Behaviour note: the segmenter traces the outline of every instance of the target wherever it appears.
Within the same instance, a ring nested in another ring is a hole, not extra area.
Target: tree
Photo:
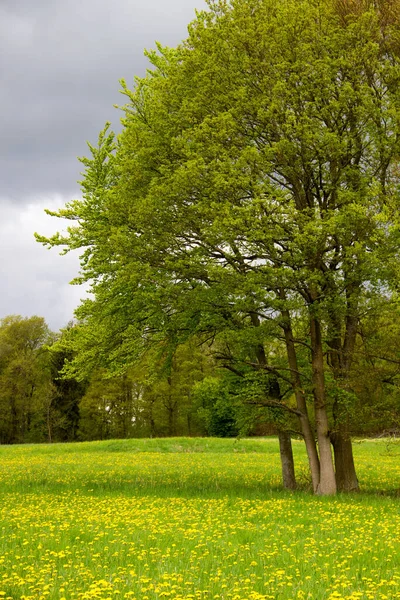
[[[363,300],[374,290],[388,289],[396,277],[398,234],[395,224],[398,180],[400,73],[398,52],[399,21],[393,17],[398,3],[356,3],[319,0],[311,3],[288,0],[209,1],[209,12],[200,12],[190,28],[188,40],[175,50],[161,48],[148,54],[154,69],[131,90],[122,84],[128,103],[125,109],[124,129],[117,143],[106,128],[100,135],[98,148],[90,147],[92,158],[84,160],[83,201],[73,201],[54,215],[74,221],[67,235],[38,241],[71,249],[83,248],[79,281],[91,281],[94,298],[84,302],[76,313],[83,323],[71,339],[77,354],[70,368],[79,374],[100,365],[119,372],[140,357],[150,345],[166,352],[193,336],[216,337],[243,324],[244,335],[255,342],[256,366],[261,377],[266,370],[292,386],[297,408],[282,401],[281,408],[298,415],[305,440],[315,493],[328,494],[358,488],[343,401],[354,354]],[[281,340],[287,355],[286,367],[264,360],[265,345],[271,337]],[[333,373],[337,394],[329,398],[328,369]],[[309,354],[305,369],[300,368],[305,347]],[[309,394],[312,398],[313,421],[309,414]],[[336,472],[332,461],[331,441],[334,447]]]
[[[197,411],[204,424],[204,428],[207,435],[218,437],[233,437],[237,436],[239,432],[234,408],[230,394],[230,390],[225,381],[215,377],[207,377],[196,385],[194,391],[195,400],[197,407]]]
[[[88,384],[86,381],[78,381],[74,378],[62,378],[61,373],[67,358],[71,359],[71,354],[61,349],[57,349],[50,347],[50,362],[51,374],[54,392],[50,409],[53,414],[53,418],[55,422],[53,426],[53,434],[57,441],[73,441],[77,439],[78,428],[80,419],[79,408],[79,402],[84,395]],[[70,325],[67,330],[72,327]]]
[[[48,429],[47,425],[42,432],[39,415],[46,419],[47,406],[54,394],[53,387],[51,381],[49,363],[49,354],[45,348],[52,339],[52,335],[43,318],[36,316],[28,318],[13,315],[0,319],[0,411],[1,415],[0,436],[0,442],[11,444],[26,441],[40,441],[43,435],[47,435]]]

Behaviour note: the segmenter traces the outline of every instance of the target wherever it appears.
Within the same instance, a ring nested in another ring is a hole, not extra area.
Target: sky
[[[44,208],[55,209],[80,196],[78,182],[82,166],[76,157],[87,155],[86,141],[94,143],[105,122],[109,120],[117,131],[121,114],[113,105],[125,103],[118,82],[123,77],[132,87],[134,75],[144,76],[148,63],[143,54],[145,48],[153,48],[156,40],[165,45],[176,46],[187,34],[187,25],[195,16],[195,9],[205,9],[205,0],[67,0],[0,0],[0,314],[0,318],[13,314],[43,316],[55,332],[69,322],[86,289],[68,284],[79,272],[79,255],[60,256],[57,249],[48,250],[35,241],[33,232],[49,235],[66,227],[63,222],[44,214]]]

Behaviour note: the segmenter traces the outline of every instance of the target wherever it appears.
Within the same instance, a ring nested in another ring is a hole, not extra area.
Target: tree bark
[[[10,399],[11,419],[11,425],[9,435],[9,444],[13,444],[17,442],[18,422],[18,415],[16,403],[16,397],[17,391],[14,385],[12,388],[12,394]]]
[[[168,416],[168,437],[176,437],[176,418],[177,400],[173,401],[172,396],[172,379],[168,375],[167,380],[169,388],[168,395],[164,400],[164,407],[166,408]]]
[[[285,489],[293,490],[297,488],[296,482],[292,446],[290,433],[279,429],[278,435],[280,451],[283,485]]]
[[[175,407],[170,405],[167,409],[168,413],[168,436],[171,437],[175,437],[176,435],[175,420]]]
[[[348,429],[347,418],[344,423],[337,419],[338,431],[331,434],[331,439],[334,451],[337,487],[339,491],[346,492],[359,491],[359,484],[355,468],[352,444]],[[350,370],[353,358],[356,341],[358,319],[357,315],[358,299],[357,293],[359,288],[350,286],[347,292],[347,304],[348,314],[346,318],[345,338],[343,344],[343,355],[341,369],[341,379],[345,381],[349,379]]]
[[[291,324],[290,315],[288,310],[282,310],[283,324],[288,362],[291,373],[292,383],[296,401],[297,408],[301,414],[299,418],[302,431],[304,438],[312,480],[314,494],[316,493],[319,485],[320,477],[320,463],[317,450],[314,431],[311,426],[304,392],[302,390],[292,329]]]
[[[150,438],[156,437],[156,432],[155,423],[152,412],[151,414],[150,419]]]
[[[296,489],[296,482],[292,446],[291,438],[289,433],[282,430],[278,430],[282,476],[283,486],[287,489]],[[255,349],[257,361],[261,368],[267,366],[267,358],[266,358],[264,346],[260,343]],[[261,324],[259,318],[255,313],[251,313],[251,319],[254,326],[257,327]],[[273,395],[275,400],[281,400],[281,396],[279,384],[277,380],[277,388],[275,394]],[[270,390],[269,391],[269,395],[271,395]]]
[[[46,417],[47,421],[48,441],[50,443],[52,443],[52,436],[51,417],[51,413],[50,415],[51,409],[51,403],[49,402],[47,406]]]
[[[331,440],[334,451],[337,489],[341,492],[352,492],[359,491],[359,485],[355,469],[352,447],[350,436],[346,435],[343,431],[339,430],[339,431],[331,433]]]
[[[348,429],[347,422],[343,422],[337,414],[337,401],[335,401],[333,408],[333,415],[335,428],[330,434],[330,439],[333,446],[335,465],[337,489],[341,492],[346,492],[359,491],[359,484],[355,468],[351,438]]]
[[[355,314],[357,305],[352,294],[353,289],[347,291],[347,306],[348,312],[345,322],[345,333],[343,343],[341,338],[342,324],[338,315],[331,313],[331,334],[328,341],[331,351],[329,355],[331,368],[335,379],[339,387],[345,389],[353,359],[356,340],[358,319]],[[338,415],[340,408],[336,399],[333,406],[334,431],[331,432],[330,437],[334,453],[337,490],[343,492],[359,491],[359,484],[355,468],[351,438],[349,433],[346,415]]]
[[[336,481],[331,449],[330,437],[325,392],[324,367],[321,328],[318,318],[312,312],[310,315],[310,327],[312,355],[312,373],[315,417],[317,437],[319,449],[320,465],[320,480],[317,488],[316,493],[322,495],[334,495],[337,491]]]

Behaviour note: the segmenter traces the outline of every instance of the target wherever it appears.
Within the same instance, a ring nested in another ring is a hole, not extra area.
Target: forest
[[[28,318],[14,315],[0,319],[0,444],[9,444],[101,440],[121,438],[193,436],[236,437],[276,434],[282,425],[297,439],[303,438],[295,413],[289,417],[278,406],[269,406],[268,397],[262,398],[257,394],[251,368],[243,366],[243,373],[237,373],[224,366],[225,356],[230,347],[217,344],[200,344],[197,339],[178,346],[167,366],[155,352],[122,373],[111,377],[106,371],[99,369],[83,380],[63,376],[63,368],[70,355],[59,346],[63,336],[76,326],[72,322],[61,334],[50,331],[43,318],[36,316]],[[396,323],[394,313],[387,310],[387,314],[371,315],[363,323],[346,399],[349,430],[352,436],[374,437],[400,434],[400,364],[396,342],[400,334],[400,314]],[[280,362],[285,363],[284,346],[276,344],[268,352],[280,357]],[[268,375],[269,387],[279,389],[278,380]],[[307,372],[305,352],[303,377],[310,376]],[[295,407],[293,397],[288,405]],[[292,393],[289,387],[282,394]]]
[[[42,317],[23,318],[19,316],[7,316],[0,321],[0,403],[1,409],[0,442],[4,444],[98,440],[114,438],[196,435],[232,436],[238,433],[234,412],[223,390],[219,392],[220,381],[211,355],[195,345],[187,344],[176,351],[169,369],[160,373],[156,361],[148,359],[125,373],[110,378],[105,371],[99,370],[83,381],[63,377],[62,370],[68,354],[57,349],[56,342],[60,343],[60,336],[51,332]],[[218,403],[213,404],[218,395]]]

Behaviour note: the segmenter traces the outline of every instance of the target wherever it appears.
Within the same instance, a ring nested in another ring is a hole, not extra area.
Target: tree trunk
[[[172,396],[172,381],[171,376],[167,376],[167,380],[169,388],[168,395],[164,402],[164,405],[167,411],[168,415],[168,437],[176,437],[176,418],[177,400],[173,401]]]
[[[297,408],[301,414],[299,418],[302,431],[304,438],[312,480],[314,494],[317,491],[320,479],[320,463],[317,451],[314,432],[311,426],[309,418],[305,395],[302,390],[300,376],[298,368],[296,352],[291,325],[289,310],[282,311],[284,333],[289,367],[291,372],[292,383],[296,401]]]
[[[18,416],[15,397],[14,393],[13,393],[10,400],[11,416],[10,438],[8,443],[13,444],[17,442],[18,422]],[[11,391],[14,392],[14,390]]]
[[[282,430],[278,430],[278,435],[279,443],[283,485],[285,489],[296,489],[296,482],[291,437],[289,433]],[[261,343],[255,349],[257,360],[261,368],[265,367],[267,364],[267,360],[264,347]],[[274,393],[271,393],[271,385],[268,394],[275,399],[281,401],[281,396],[279,383],[277,379]],[[260,323],[259,317],[253,312],[251,315],[252,322],[255,327],[259,327]]]
[[[356,313],[357,301],[352,295],[352,287],[347,294],[348,314],[345,323],[345,337],[342,345],[340,333],[342,329],[340,318],[336,313],[331,314],[331,334],[328,341],[331,351],[328,356],[334,377],[339,387],[345,390],[348,379],[356,341],[358,317],[351,313]],[[334,452],[337,490],[341,492],[359,491],[359,485],[354,462],[352,444],[348,429],[347,416],[339,414],[340,408],[337,398],[333,406],[334,431],[330,433],[330,438]]]
[[[51,443],[52,443],[52,436],[51,417],[51,405],[52,404],[48,403],[46,416],[47,422],[48,442]]]
[[[175,435],[174,422],[174,410],[172,407],[168,407],[168,436],[170,437],[174,437]]]
[[[359,491],[359,484],[355,468],[351,438],[348,432],[348,426],[347,421],[341,422],[339,418],[338,423],[338,431],[331,435],[331,439],[334,451],[335,461],[337,486],[339,491],[346,492]],[[353,358],[356,341],[358,319],[357,315],[359,286],[350,286],[347,292],[347,298],[348,314],[346,320],[345,338],[343,345],[343,358],[342,371],[341,375],[344,380],[348,379]]]
[[[147,426],[147,422],[148,423],[150,427],[150,438],[152,438],[156,437],[156,425],[154,417],[154,407],[155,401],[150,399],[148,407],[148,412],[146,415],[146,420],[145,422]]]
[[[290,433],[279,429],[278,433],[280,452],[280,457],[281,461],[283,485],[285,489],[293,490],[297,488],[296,482],[292,446]]]
[[[337,488],[339,492],[352,492],[359,491],[359,483],[356,473],[353,455],[352,444],[350,436],[340,429],[339,431],[331,433],[330,437],[334,451],[336,479]]]
[[[322,495],[334,495],[337,491],[336,481],[332,456],[329,430],[328,417],[326,407],[325,387],[323,354],[321,328],[319,321],[315,315],[310,314],[310,327],[312,354],[312,373],[315,417],[317,437],[319,449],[320,465],[320,480],[317,488],[316,493]]]
[[[156,437],[156,433],[155,422],[152,414],[151,413],[150,420],[150,438]]]

